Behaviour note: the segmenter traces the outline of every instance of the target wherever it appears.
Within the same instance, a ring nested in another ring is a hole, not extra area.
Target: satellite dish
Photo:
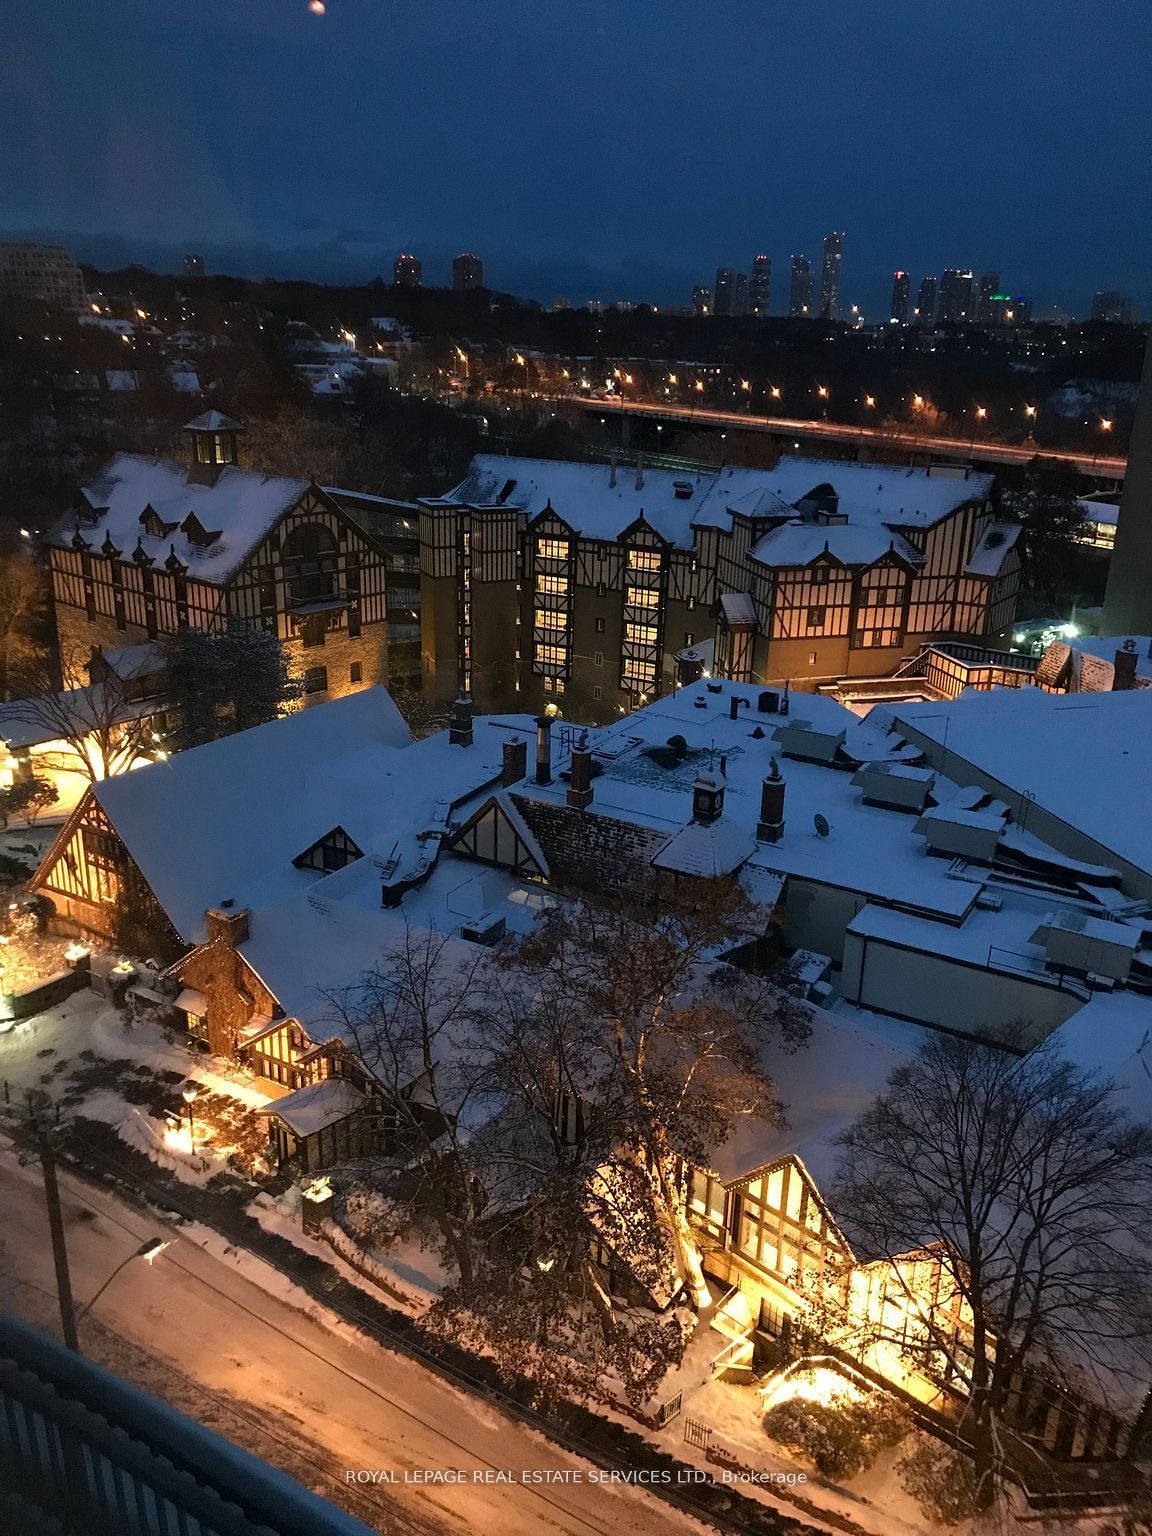
[[[824,815],[820,813],[816,813],[813,819],[813,823],[816,834],[821,838],[825,838],[829,836],[831,829],[830,824]]]

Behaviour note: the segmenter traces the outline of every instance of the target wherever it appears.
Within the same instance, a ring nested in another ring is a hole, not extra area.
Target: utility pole
[[[64,1343],[71,1351],[80,1352],[57,1176],[50,1130],[42,1117],[37,1125],[37,1134],[51,1237]]]

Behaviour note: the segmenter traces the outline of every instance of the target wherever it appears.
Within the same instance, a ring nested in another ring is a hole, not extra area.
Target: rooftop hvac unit
[[[462,925],[460,932],[463,939],[473,943],[490,947],[495,946],[505,935],[505,917],[485,914]]]

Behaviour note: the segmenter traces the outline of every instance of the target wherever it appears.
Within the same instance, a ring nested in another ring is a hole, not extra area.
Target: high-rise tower
[[[820,317],[827,320],[835,319],[838,311],[842,255],[842,244],[843,236],[841,232],[834,232],[824,237],[820,292]]]
[[[812,313],[812,269],[808,258],[804,254],[792,255],[790,273],[789,308],[788,312],[790,317],[809,317]]]

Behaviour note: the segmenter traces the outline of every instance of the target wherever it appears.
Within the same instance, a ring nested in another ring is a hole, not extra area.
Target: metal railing
[[[370,1536],[369,1528],[299,1486],[293,1480],[22,1322],[0,1315],[0,1489],[24,1511],[35,1512],[39,1529],[85,1536],[313,1536]]]

